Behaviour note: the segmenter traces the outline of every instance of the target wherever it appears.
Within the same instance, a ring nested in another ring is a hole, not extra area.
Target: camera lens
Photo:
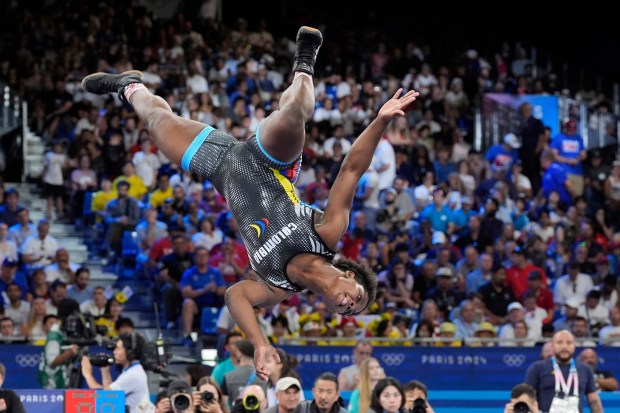
[[[215,398],[213,393],[209,392],[210,391],[206,391],[201,394],[202,400],[206,402],[206,403],[210,403],[214,401]]]
[[[114,360],[113,356],[103,353],[98,353],[90,356],[89,359],[92,365],[98,367],[103,367],[110,366],[114,364]]]
[[[178,394],[172,397],[172,403],[175,409],[180,410],[182,411],[187,409],[190,407],[191,401],[189,397],[185,394]]]
[[[254,395],[249,394],[248,396],[247,394],[243,400],[243,405],[246,410],[257,410],[259,407],[260,403],[257,397]]]
[[[426,400],[420,397],[414,400],[412,410],[411,408],[411,413],[426,413]]]
[[[513,410],[516,413],[529,413],[530,411],[529,406],[524,402],[518,402],[514,405]]]

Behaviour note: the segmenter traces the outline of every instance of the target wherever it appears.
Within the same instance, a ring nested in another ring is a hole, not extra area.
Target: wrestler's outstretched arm
[[[228,288],[225,297],[226,303],[232,317],[239,327],[245,334],[254,347],[254,362],[257,376],[263,380],[267,380],[271,372],[272,365],[281,362],[274,347],[270,345],[264,336],[258,324],[253,307],[272,307],[292,295],[288,291],[260,282],[249,280],[243,280]]]
[[[325,226],[321,231],[324,241],[331,246],[335,246],[348,227],[350,213],[356,188],[360,178],[366,172],[372,161],[373,155],[387,126],[395,117],[404,115],[404,109],[415,100],[419,93],[412,90],[400,97],[403,89],[399,89],[390,100],[385,103],[379,111],[377,117],[360,135],[355,141],[346,156],[330,192],[327,205],[321,225]]]

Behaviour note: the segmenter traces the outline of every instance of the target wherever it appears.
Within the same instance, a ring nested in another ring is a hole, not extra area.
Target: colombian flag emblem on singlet
[[[294,184],[298,178],[301,165],[301,156],[298,161],[296,161],[294,165],[291,167],[279,170],[280,173],[287,178],[290,182]]]

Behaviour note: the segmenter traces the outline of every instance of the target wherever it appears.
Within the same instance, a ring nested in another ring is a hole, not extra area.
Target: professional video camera
[[[101,336],[107,334],[107,327],[95,324],[95,318],[90,314],[84,314],[79,311],[75,311],[65,317],[61,325],[66,338],[66,344],[75,344],[81,347],[91,345],[100,344],[97,340],[97,336]]]
[[[426,401],[426,400],[420,397],[416,399],[415,399],[413,403],[413,407],[411,408],[410,413],[426,413],[427,406]]]

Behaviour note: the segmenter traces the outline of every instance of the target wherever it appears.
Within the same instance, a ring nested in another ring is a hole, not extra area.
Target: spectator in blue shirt
[[[518,137],[512,133],[508,133],[503,138],[503,142],[500,144],[496,144],[490,147],[487,152],[485,158],[493,171],[503,170],[506,171],[510,170],[511,166],[518,158],[518,150],[521,146],[521,143]]]
[[[560,201],[566,206],[571,205],[573,200],[573,193],[574,187],[565,170],[561,165],[555,162],[553,153],[549,151],[545,151],[541,156],[541,166],[544,171],[542,182],[543,195],[548,198],[549,194],[554,191],[558,193],[560,197]]]
[[[565,124],[564,129],[564,133],[561,133],[554,138],[551,144],[551,150],[553,154],[555,162],[559,163],[565,170],[574,188],[573,195],[578,196],[583,195],[584,185],[584,179],[583,174],[582,161],[586,159],[587,153],[581,136],[577,132],[577,122],[571,118]]]
[[[217,269],[209,267],[209,252],[205,247],[199,246],[195,250],[194,258],[196,265],[191,267],[184,272],[180,282],[181,292],[184,299],[182,310],[183,330],[186,340],[191,340],[191,334],[196,314],[201,314],[203,307],[214,307],[221,306],[226,288],[224,280],[221,274]]]
[[[454,225],[452,221],[452,212],[448,207],[444,205],[445,193],[442,188],[436,188],[433,192],[433,203],[427,206],[422,212],[422,222],[427,221],[430,225],[429,229],[431,232],[438,231],[450,234],[454,231]]]

